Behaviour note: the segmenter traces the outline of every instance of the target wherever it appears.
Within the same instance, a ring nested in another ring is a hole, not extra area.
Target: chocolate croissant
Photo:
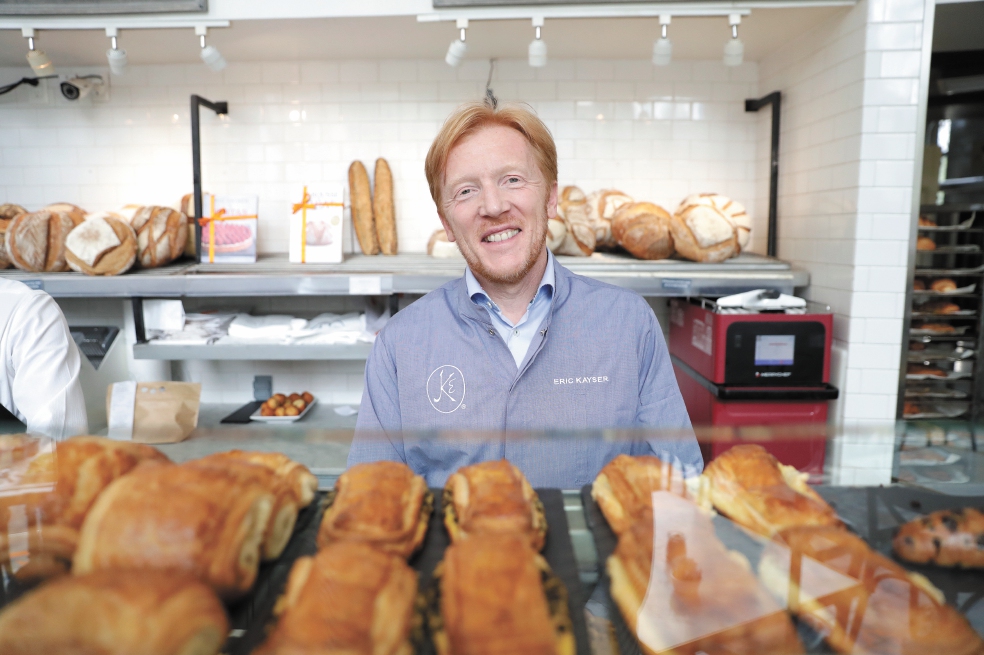
[[[938,511],[902,525],[893,540],[893,550],[898,557],[910,562],[948,567],[984,568],[984,512],[973,508]]]

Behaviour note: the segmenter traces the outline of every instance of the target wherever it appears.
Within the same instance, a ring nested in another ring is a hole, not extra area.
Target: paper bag
[[[200,402],[201,387],[200,383],[174,382],[138,382],[127,381],[113,384],[107,392],[107,413],[109,425],[109,439],[130,440],[145,443],[173,443],[185,440],[197,426]]]

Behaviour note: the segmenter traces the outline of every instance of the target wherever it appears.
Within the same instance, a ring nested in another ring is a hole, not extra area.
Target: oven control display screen
[[[794,355],[795,335],[756,335],[754,362],[755,366],[791,366],[794,362]]]

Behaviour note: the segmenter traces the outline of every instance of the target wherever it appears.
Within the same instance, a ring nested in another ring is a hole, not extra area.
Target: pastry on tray
[[[433,497],[421,476],[415,475],[404,463],[380,461],[355,465],[344,472],[337,480],[319,529],[318,543],[321,548],[338,541],[356,541],[407,558],[420,546],[426,534],[429,518],[433,509]]]
[[[646,655],[665,653],[694,655],[700,653],[725,653],[729,655],[788,655],[804,652],[789,615],[758,581],[743,555],[727,549],[717,536],[711,520],[692,502],[667,492],[655,492],[651,512],[621,535],[614,553],[607,561],[612,597]]]
[[[437,655],[574,655],[575,644],[564,585],[552,572],[544,558],[532,550],[523,535],[512,533],[498,533],[457,541],[446,549],[443,561],[434,570],[434,583],[427,596],[427,618]]]
[[[927,332],[934,334],[952,334],[956,332],[955,326],[945,323],[913,323],[912,329]]]
[[[908,416],[916,415],[922,413],[921,409],[918,404],[911,402],[908,401],[904,402],[903,415]]]
[[[117,480],[101,494],[83,522],[73,566],[74,573],[126,569],[154,569],[192,574],[210,586],[224,599],[235,599],[246,593],[255,581],[261,556],[264,537],[273,504],[273,496],[260,485],[245,483],[243,477],[234,473],[223,474],[220,468],[164,464],[149,466]]]
[[[919,216],[918,223],[919,227],[936,227],[937,223],[934,221],[923,216]]]
[[[217,476],[230,478],[242,486],[254,486],[271,496],[271,506],[269,515],[263,530],[261,554],[263,560],[274,560],[280,556],[291,536],[297,519],[299,509],[293,490],[286,480],[267,467],[234,457],[230,457],[220,453],[211,455],[184,463],[182,467],[200,468]]]
[[[212,590],[192,577],[157,571],[106,571],[87,575],[67,576],[48,583],[14,601],[0,612],[0,655],[44,654],[49,655],[215,655],[226,641],[228,623],[223,606]]]
[[[290,486],[299,507],[305,507],[311,503],[317,490],[319,479],[304,465],[279,452],[270,452],[231,450],[213,454],[210,458],[224,458],[240,460],[266,467],[275,473]]]
[[[926,303],[918,307],[918,311],[928,313],[943,315],[953,314],[959,312],[962,308],[955,303],[944,300],[939,300]]]
[[[873,655],[892,654],[977,655],[984,652],[984,641],[958,611],[944,603],[943,594],[921,575],[909,572],[890,559],[873,550],[859,537],[845,530],[819,526],[788,528],[776,535],[763,552],[759,566],[760,577],[776,598],[788,600],[790,611],[825,637],[828,644],[839,653]]]
[[[410,639],[417,591],[417,575],[399,555],[383,552],[360,543],[340,541],[326,546],[313,556],[302,557],[295,561],[289,575],[285,591],[274,611],[280,618],[265,643],[255,652],[259,655],[289,654],[333,654],[414,655]]]
[[[946,377],[947,373],[944,371],[933,365],[927,364],[907,364],[906,375],[914,375],[938,377]]]
[[[957,288],[955,281],[949,278],[941,278],[933,281],[930,286],[931,290],[939,292],[951,292],[956,290]]]
[[[727,450],[709,463],[703,474],[709,484],[710,498],[715,508],[730,519],[750,530],[768,537],[786,527],[802,525],[818,525],[842,528],[842,524],[835,512],[806,482],[807,476],[800,473],[793,467],[782,464],[761,446],[753,444],[743,444]]]
[[[918,251],[934,251],[937,247],[935,242],[932,238],[928,237],[921,236],[917,238],[917,243],[916,247]]]
[[[652,511],[651,496],[654,491],[669,491],[682,496],[686,494],[685,482],[680,470],[654,456],[631,456],[622,454],[614,458],[600,471],[593,484],[591,494],[599,506],[613,532],[619,536],[642,516]]]
[[[931,564],[943,567],[984,568],[984,511],[969,507],[958,509],[933,512],[924,517],[910,521],[900,527],[893,541],[893,550],[897,557],[918,564]]]
[[[0,566],[10,563],[10,552],[13,547],[6,526],[17,520],[27,521],[28,558],[14,567],[14,575],[21,580],[45,578],[69,571],[83,521],[98,497],[107,486],[145,461],[169,462],[168,458],[152,446],[97,437],[76,437],[54,444],[49,450],[37,451],[39,441],[25,436],[21,445],[0,457],[0,463],[9,475],[23,468],[16,481],[5,487],[0,497],[0,550]],[[12,444],[19,440],[14,434],[4,439]]]
[[[542,504],[522,472],[505,459],[485,462],[461,468],[448,478],[443,495],[443,512],[445,525],[453,542],[474,534],[512,532],[524,535],[535,550],[542,550],[545,540],[547,525]]]

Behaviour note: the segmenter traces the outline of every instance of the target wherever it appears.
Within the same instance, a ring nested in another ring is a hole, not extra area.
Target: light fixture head
[[[660,15],[661,37],[654,42],[652,57],[653,64],[659,66],[666,66],[670,64],[672,57],[672,44],[668,37],[668,26],[671,21],[671,15]]]
[[[738,37],[738,26],[741,22],[741,18],[740,14],[729,14],[729,23],[731,27],[732,37],[724,46],[723,63],[727,66],[738,66],[743,62],[744,48],[743,42]]]
[[[120,76],[124,75],[128,62],[126,50],[118,48],[117,42],[118,32],[117,28],[106,28],[106,35],[111,38],[111,48],[107,50],[106,54],[111,73],[116,76]]]
[[[199,36],[201,49],[200,55],[202,60],[212,72],[220,72],[227,66],[227,62],[217,48],[206,44],[207,26],[195,26],[195,35]]]
[[[459,65],[467,52],[466,33],[468,25],[468,19],[457,19],[456,26],[459,31],[459,38],[452,42],[449,47],[445,57],[445,62],[450,66],[455,67]]]
[[[36,76],[41,77],[50,77],[56,75],[53,63],[43,50],[36,49],[35,44],[35,30],[32,28],[22,28],[22,36],[28,39],[28,44],[29,50],[26,57],[29,64]]]
[[[543,41],[541,32],[544,22],[543,17],[533,17],[532,22],[535,29],[535,37],[529,45],[528,52],[528,62],[531,67],[542,67],[546,65],[547,61],[547,44]]]

